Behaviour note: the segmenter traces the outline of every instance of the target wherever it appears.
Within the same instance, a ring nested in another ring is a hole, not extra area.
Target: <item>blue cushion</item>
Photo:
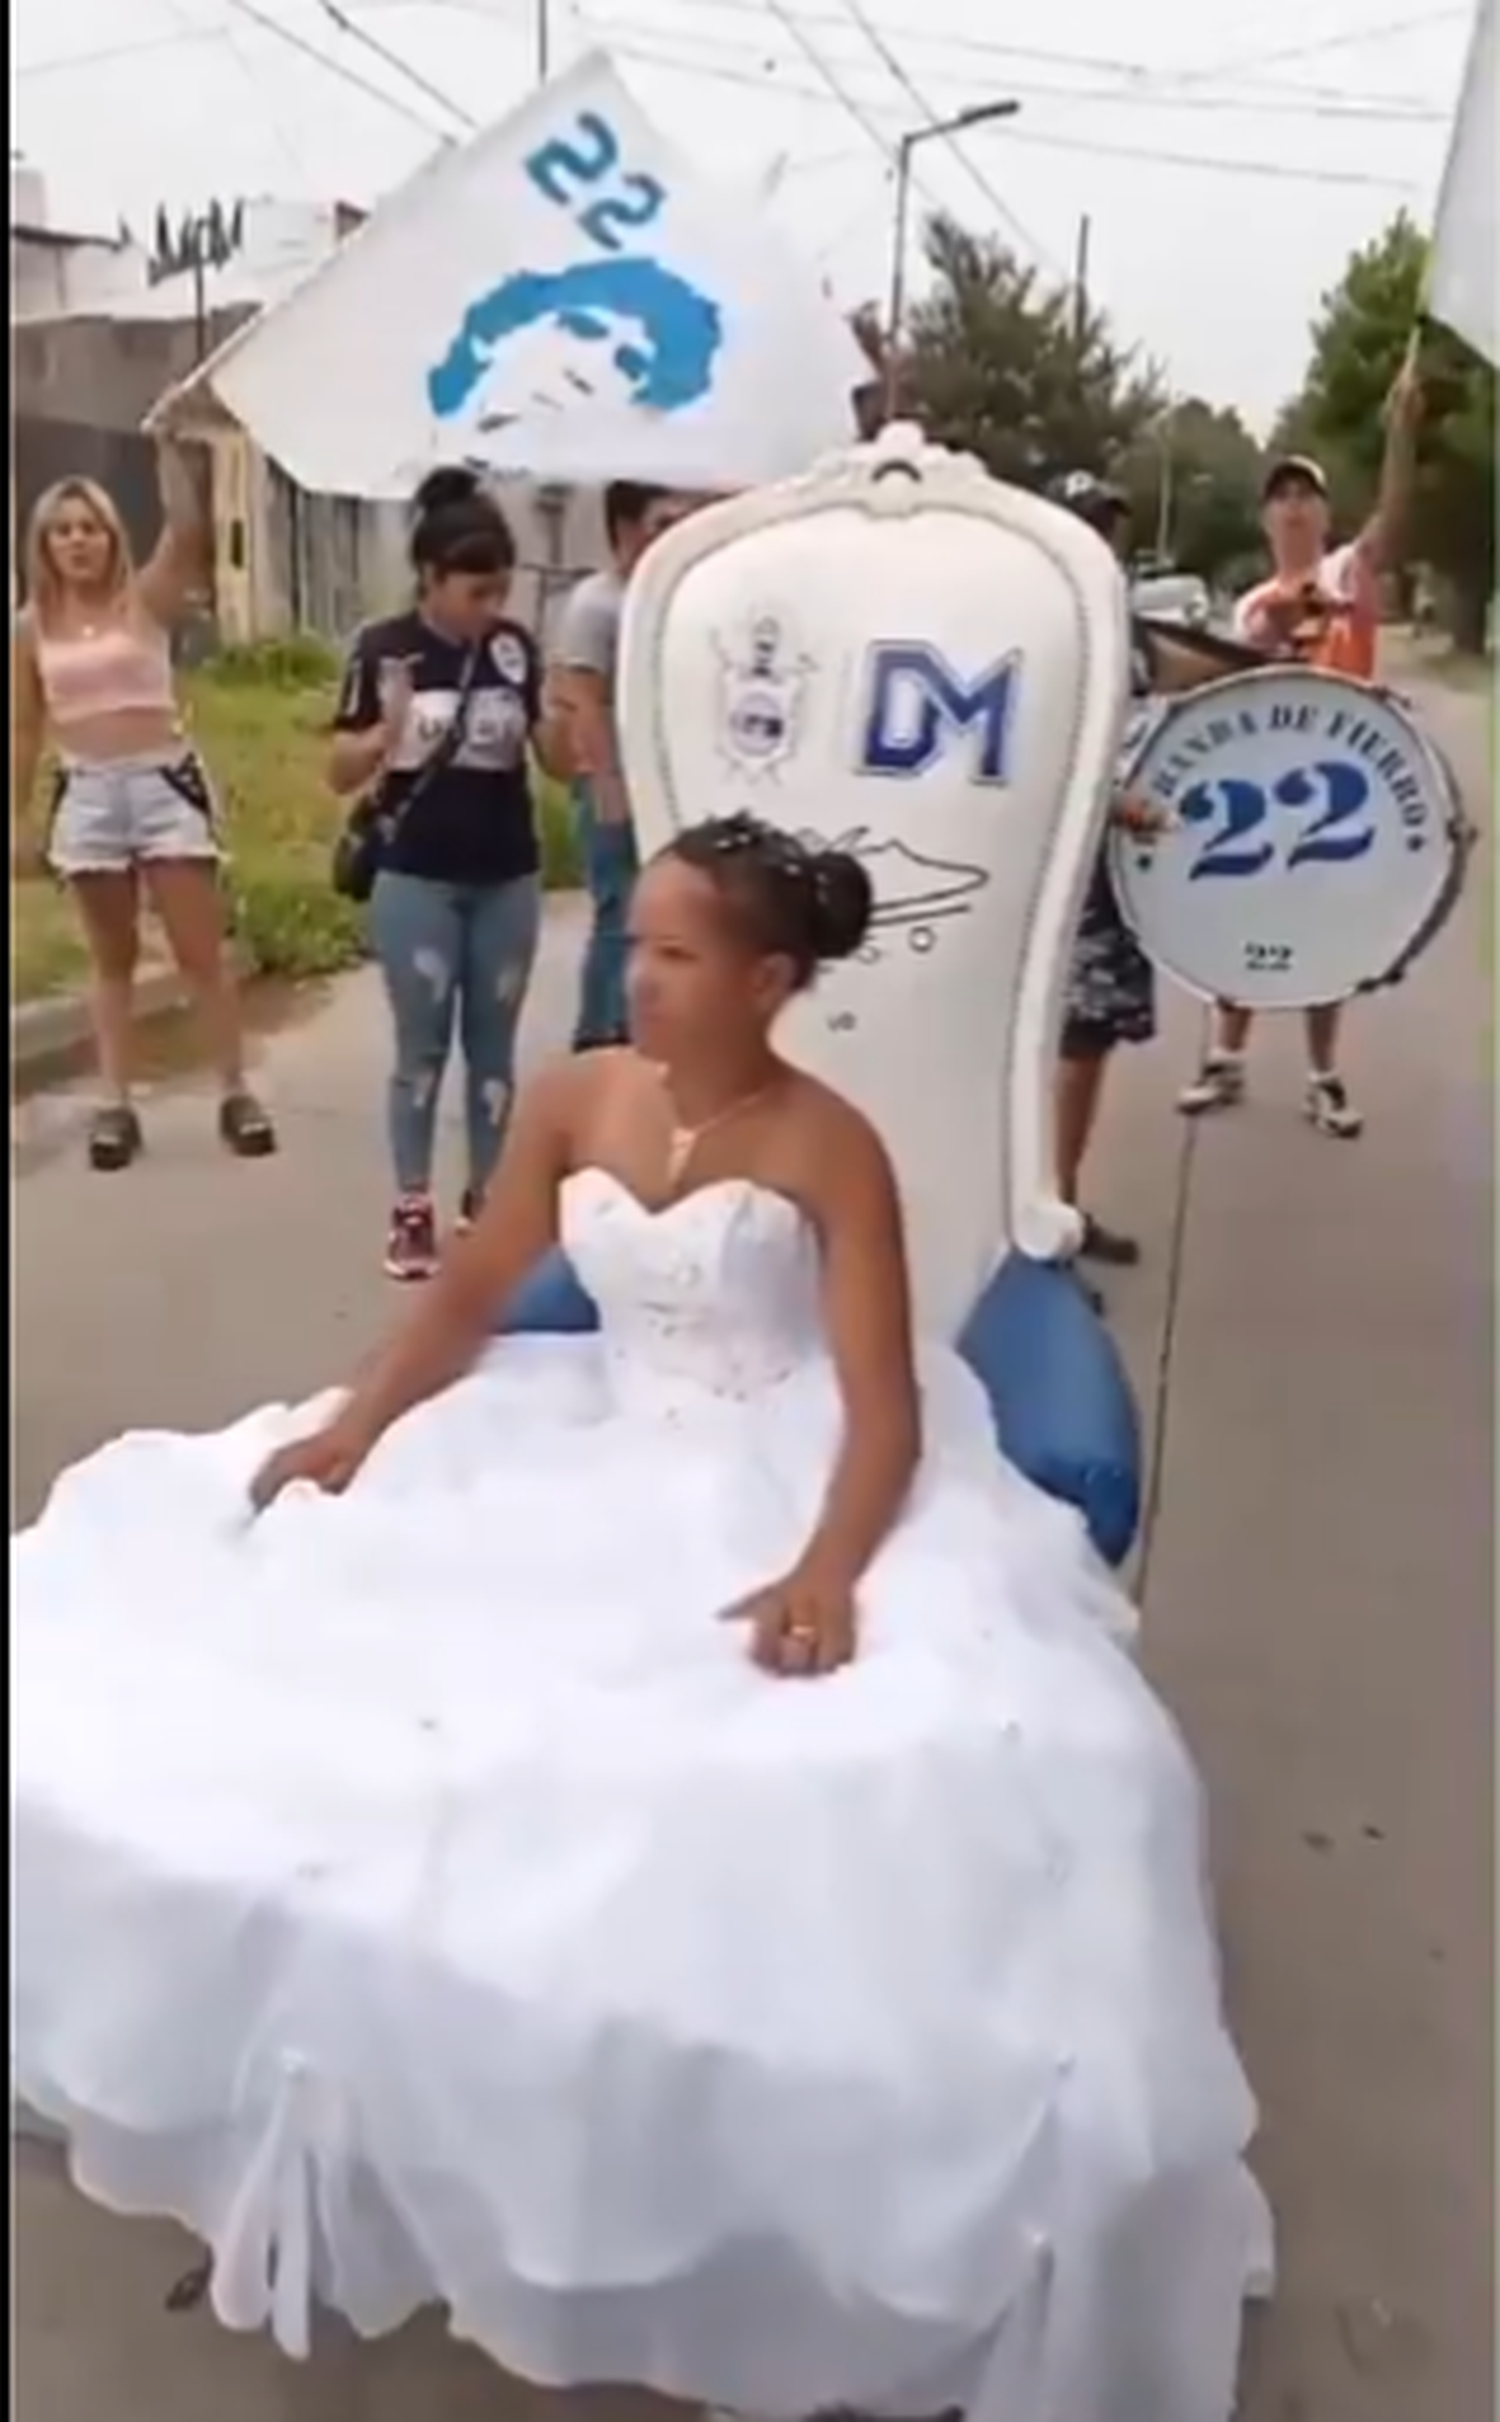
[[[1100,1553],[1113,1565],[1122,1561],[1134,1541],[1140,1504],[1140,1438],[1133,1400],[1113,1341],[1070,1270],[1012,1253],[989,1281],[957,1344],[980,1380],[992,1405],[1000,1442],[1009,1458],[1040,1487],[1079,1510]],[[597,1311],[564,1256],[555,1250],[528,1276],[497,1325],[502,1333],[585,1334],[597,1328]]]
[[[496,1325],[498,1334],[532,1333],[581,1334],[594,1332],[599,1325],[596,1307],[579,1282],[570,1263],[559,1249],[552,1249],[522,1283]]]
[[[1013,1251],[993,1275],[958,1339],[959,1350],[983,1384],[991,1403],[1001,1444],[1010,1460],[1039,1486],[1078,1509],[1100,1554],[1114,1566],[1123,1561],[1135,1538],[1140,1513],[1141,1442],[1134,1400],[1114,1341],[1070,1268],[1030,1259]]]

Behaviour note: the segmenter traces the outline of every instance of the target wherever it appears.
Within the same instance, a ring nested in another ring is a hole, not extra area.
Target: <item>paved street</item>
[[[1269,1027],[1258,1037],[1252,1103],[1238,1118],[1189,1131],[1169,1106],[1197,1048],[1197,1010],[1176,1000],[1161,1048],[1124,1057],[1100,1155],[1098,1207],[1144,1237],[1147,1265],[1109,1283],[1114,1316],[1157,1440],[1160,1507],[1143,1566],[1148,1664],[1190,1734],[1208,1781],[1233,2013],[1266,2116],[1258,2162],[1279,2215],[1283,2280],[1248,2354],[1244,2422],[1486,2422],[1492,2411],[1493,1966],[1493,1077],[1483,1063],[1492,1017],[1478,894],[1494,881],[1488,850],[1456,923],[1405,986],[1356,1013],[1348,1069],[1371,1123],[1357,1146],[1319,1140],[1299,1119],[1300,1037]],[[372,985],[361,977],[264,1043],[260,1074],[282,1121],[285,1151],[265,1166],[230,1166],[211,1140],[211,1105],[191,1082],[167,1086],[149,1108],[150,1153],[138,1172],[105,1184],[80,1166],[78,1103],[48,1098],[17,1114],[15,1504],[25,1517],[60,1465],[123,1426],[215,1424],[257,1398],[297,1395],[348,1367],[391,1309],[378,1263],[383,1178],[377,1116],[384,1036]],[[74,2198],[48,2157],[25,2151],[17,2193],[20,2422],[454,2422],[542,2409],[425,2325],[376,2350],[333,2334],[307,2368],[162,2304],[189,2251],[170,2229],[114,2221]],[[1426,702],[1489,829],[1482,701],[1433,691]],[[555,919],[527,1039],[550,1049],[565,1027],[578,927]]]

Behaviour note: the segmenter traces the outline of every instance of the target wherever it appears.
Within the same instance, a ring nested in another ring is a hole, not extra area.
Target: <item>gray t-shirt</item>
[[[564,670],[587,670],[602,677],[613,700],[625,589],[618,573],[612,567],[586,576],[569,591],[561,611],[554,659]]]

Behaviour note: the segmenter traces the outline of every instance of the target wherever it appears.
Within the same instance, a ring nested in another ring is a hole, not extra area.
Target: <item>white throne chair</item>
[[[643,860],[690,823],[740,810],[862,855],[876,888],[876,921],[862,957],[829,970],[786,1014],[783,1047],[866,1109],[890,1148],[904,1199],[919,1322],[957,1342],[987,1386],[1004,1449],[1041,1484],[1080,1507],[1101,1550],[1117,1561],[1131,1544],[1139,1498],[1135,1412],[1112,1344],[1067,1265],[1079,1227],[1054,1185],[1052,1090],[1062,991],[1080,907],[1096,856],[1127,705],[1128,635],[1123,583],[1109,550],[1074,515],[990,479],[980,466],[898,425],[799,478],[704,509],[661,538],[633,576],[622,643],[620,721],[623,758]],[[563,1270],[538,1272],[505,1325],[576,1326],[588,1315]]]

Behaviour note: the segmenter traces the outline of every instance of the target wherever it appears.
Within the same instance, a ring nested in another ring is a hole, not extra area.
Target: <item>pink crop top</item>
[[[125,712],[174,713],[176,704],[169,646],[165,636],[147,637],[127,625],[113,625],[88,638],[43,639],[39,631],[35,637],[37,667],[49,715],[58,732],[92,719]]]

